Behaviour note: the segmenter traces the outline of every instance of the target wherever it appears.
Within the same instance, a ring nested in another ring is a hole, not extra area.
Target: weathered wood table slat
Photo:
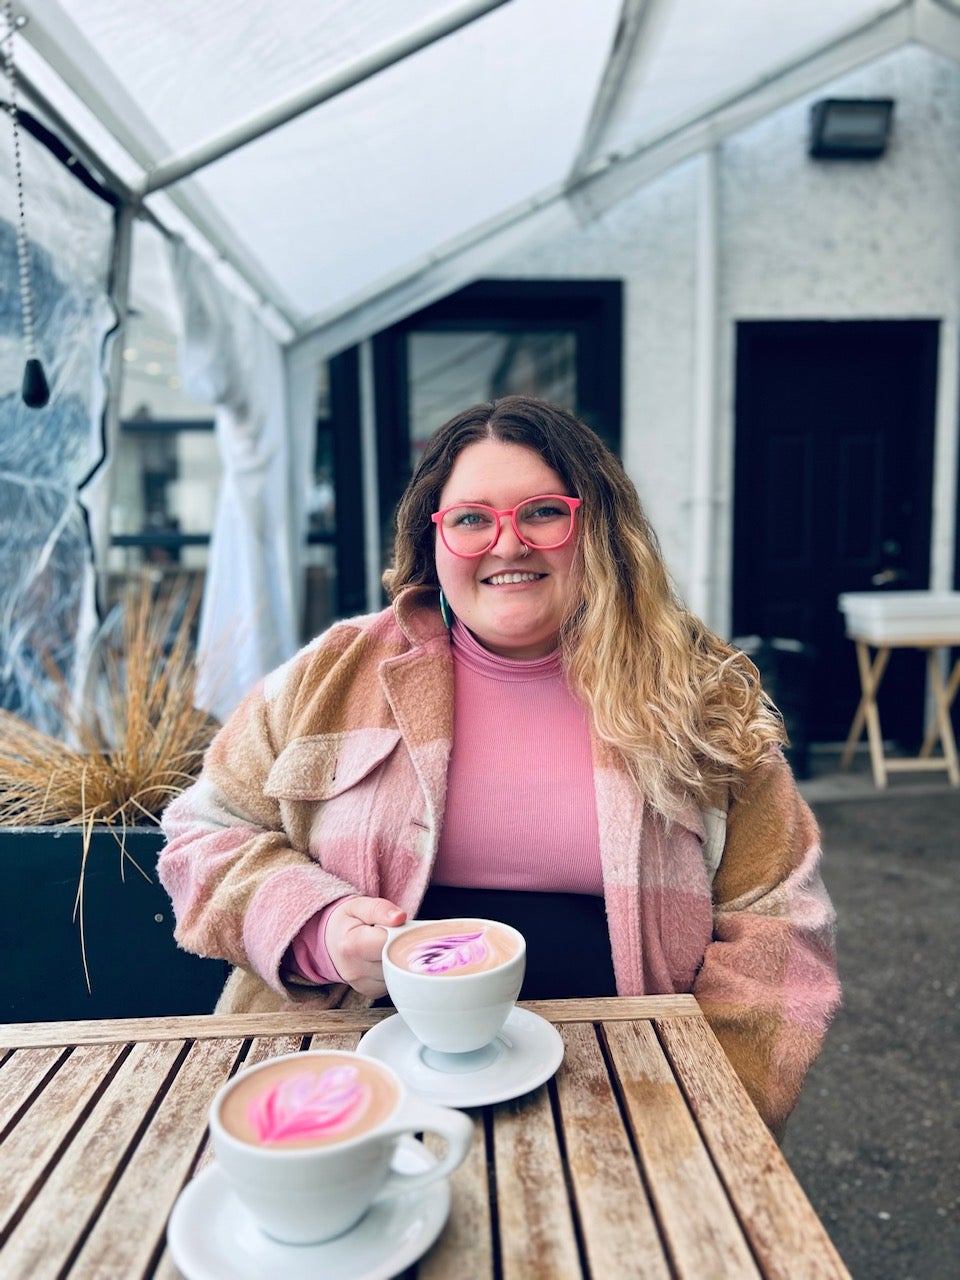
[[[538,1002],[526,1006],[555,1023],[564,1041],[565,1058],[555,1078],[520,1098],[472,1110],[477,1135],[468,1158],[451,1180],[451,1217],[433,1247],[403,1275],[410,1280],[609,1280],[716,1280],[850,1279],[825,1231],[738,1081],[692,996]],[[166,1221],[178,1194],[210,1157],[205,1126],[208,1105],[219,1084],[244,1064],[307,1047],[355,1048],[363,1033],[389,1010],[0,1026],[0,1274],[7,1280],[57,1278],[174,1280],[178,1273],[166,1248]]]

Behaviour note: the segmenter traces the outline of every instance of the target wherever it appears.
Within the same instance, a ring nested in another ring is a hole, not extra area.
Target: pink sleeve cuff
[[[283,960],[282,970],[294,973],[309,982],[319,985],[344,982],[330,956],[325,941],[326,926],[332,912],[343,902],[358,895],[345,895],[329,904],[308,919],[292,942]]]

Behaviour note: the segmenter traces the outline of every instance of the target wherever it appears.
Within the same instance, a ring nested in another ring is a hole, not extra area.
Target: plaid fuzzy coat
[[[199,780],[172,803],[162,819],[167,841],[158,871],[175,907],[179,945],[198,954],[225,958],[237,967],[217,1008],[236,1012],[290,1007],[291,1002],[330,1006],[343,999],[344,988],[285,984],[279,973],[283,955],[303,924],[330,901],[351,893],[385,897],[414,916],[429,882],[443,820],[448,758],[453,730],[453,676],[449,636],[434,604],[413,588],[382,613],[338,623],[263,681],[247,696],[211,744]],[[755,771],[743,795],[729,806],[703,811],[692,804],[669,829],[646,807],[611,748],[594,738],[593,755],[604,891],[617,988],[621,995],[693,992],[765,1121],[778,1132],[793,1106],[840,997],[832,935],[834,915],[818,874],[819,830],[780,754]]]

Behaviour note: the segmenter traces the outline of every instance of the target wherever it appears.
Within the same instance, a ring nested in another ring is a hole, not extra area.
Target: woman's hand
[[[381,956],[386,937],[384,928],[402,925],[406,920],[406,913],[388,900],[361,896],[348,899],[331,912],[326,924],[324,939],[328,953],[341,977],[362,995],[377,998],[387,993],[382,971]]]

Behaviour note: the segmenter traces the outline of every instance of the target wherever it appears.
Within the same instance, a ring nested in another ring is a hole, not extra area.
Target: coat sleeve
[[[819,874],[820,838],[815,818],[800,795],[786,760],[779,753],[754,771],[743,794],[730,805],[726,843],[714,883],[714,928],[693,990],[701,1008],[765,1122],[779,1138],[798,1099],[805,1074],[819,1052],[830,1020],[841,1000],[834,941],[835,914]]]
[[[279,969],[287,948],[307,920],[334,899],[359,892],[354,886],[326,872],[304,849],[294,847],[282,824],[278,801],[265,794],[265,783],[275,760],[284,717],[284,681],[270,676],[246,697],[210,745],[199,780],[169,805],[161,820],[167,843],[158,861],[158,876],[172,899],[177,922],[175,936],[182,948],[204,956],[215,956],[256,974],[278,992],[295,999],[301,992],[284,984]],[[281,688],[268,699],[265,691],[270,680]]]

